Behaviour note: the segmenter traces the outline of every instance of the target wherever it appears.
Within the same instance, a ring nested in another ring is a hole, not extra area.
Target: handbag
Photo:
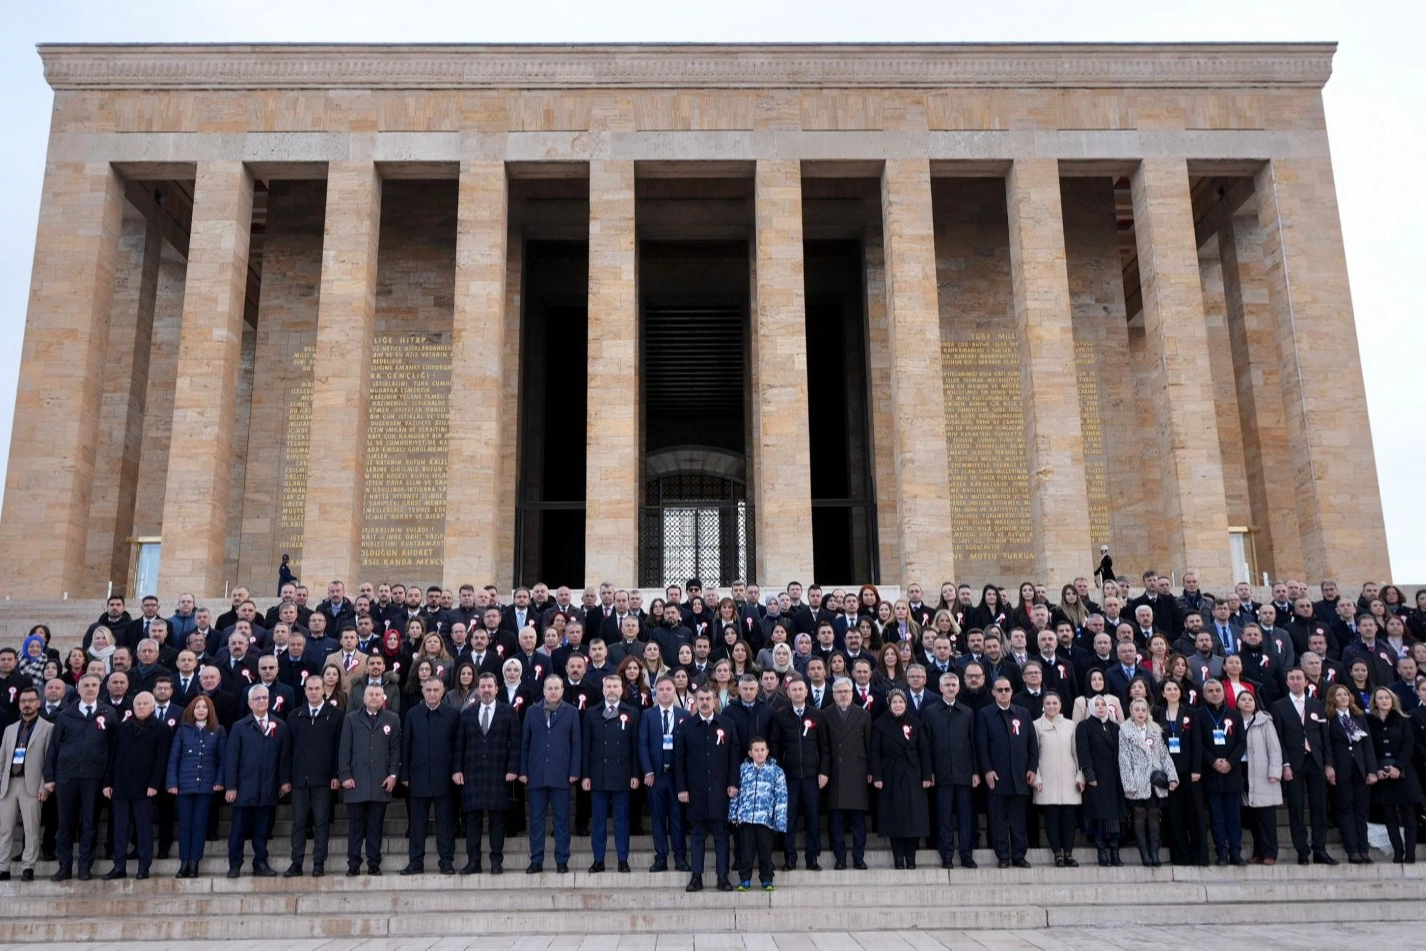
[[[1149,779],[1152,786],[1159,789],[1167,791],[1170,784],[1169,778],[1165,770],[1159,769],[1152,771]]]

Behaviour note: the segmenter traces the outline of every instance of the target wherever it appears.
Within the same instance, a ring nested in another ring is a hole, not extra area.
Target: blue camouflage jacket
[[[786,832],[787,818],[788,790],[785,775],[774,759],[769,757],[761,767],[746,759],[741,765],[738,793],[730,802],[728,818],[730,822],[761,824],[780,832]]]

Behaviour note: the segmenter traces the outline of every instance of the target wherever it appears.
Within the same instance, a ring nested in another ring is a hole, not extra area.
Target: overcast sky
[[[1426,269],[1426,153],[1426,71],[1420,49],[1421,17],[1418,4],[1370,2],[1223,2],[1219,0],[1138,3],[890,0],[717,0],[703,3],[600,0],[524,0],[514,3],[370,0],[203,2],[188,0],[45,0],[8,6],[0,48],[0,85],[7,146],[0,156],[0,269],[0,453],[8,453],[51,99],[33,44],[44,41],[135,42],[340,41],[386,42],[797,41],[1243,41],[1334,40],[1340,43],[1325,100],[1380,482],[1395,581],[1426,584],[1426,513],[1416,480],[1426,473],[1426,391],[1415,377],[1426,354],[1426,326],[1413,287]]]

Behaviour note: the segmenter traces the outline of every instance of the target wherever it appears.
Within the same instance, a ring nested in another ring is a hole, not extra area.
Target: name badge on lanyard
[[[1168,739],[1168,749],[1171,755],[1178,755],[1181,751],[1181,739],[1177,736],[1170,736]]]
[[[1226,729],[1220,727],[1212,730],[1213,744],[1216,746],[1226,746]]]
[[[665,734],[663,737],[663,750],[668,751],[672,751],[674,747],[674,742],[672,734]]]
[[[12,766],[23,766],[26,759],[26,747],[19,746],[14,749],[12,757]]]

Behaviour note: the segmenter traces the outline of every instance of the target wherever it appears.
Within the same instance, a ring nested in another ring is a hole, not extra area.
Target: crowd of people
[[[220,616],[183,594],[171,615],[146,596],[134,618],[119,597],[61,654],[46,624],[0,652],[0,789],[0,880],[10,880],[14,836],[23,832],[20,880],[31,881],[40,857],[58,862],[52,880],[89,879],[101,854],[113,862],[103,879],[142,878],[177,845],[180,878],[194,877],[226,814],[228,875],[239,878],[251,847],[253,875],[276,876],[268,851],[279,801],[291,804],[289,876],[324,874],[335,803],[347,809],[346,875],[380,875],[386,806],[404,797],[408,814],[405,874],[424,873],[430,832],[440,874],[504,873],[506,837],[529,830],[528,873],[543,872],[550,824],[555,871],[568,872],[574,836],[589,836],[590,872],[605,872],[611,817],[617,871],[630,872],[630,837],[648,822],[655,871],[688,872],[687,890],[702,890],[709,838],[717,889],[772,888],[776,851],[783,869],[819,870],[826,845],[837,867],[864,869],[868,827],[889,841],[896,868],[913,868],[926,849],[945,867],[973,867],[983,834],[1001,867],[1026,867],[1028,850],[1046,841],[1056,867],[1077,867],[1076,854],[1117,867],[1133,847],[1142,866],[1277,863],[1279,809],[1285,805],[1297,863],[1337,864],[1326,841],[1333,824],[1349,863],[1371,863],[1368,823],[1385,825],[1394,862],[1414,863],[1426,775],[1426,595],[1368,583],[1354,600],[1326,580],[1315,602],[1302,582],[1278,582],[1261,604],[1248,584],[1214,597],[1188,572],[1178,593],[1152,571],[1134,588],[1107,570],[1098,589],[1080,577],[1057,592],[1027,581],[1014,596],[996,586],[942,585],[934,604],[915,583],[890,602],[873,586],[827,592],[795,583],[764,598],[756,585],[735,583],[725,597],[692,579],[645,606],[635,590],[521,588],[504,604],[494,588],[361,584],[351,599],[339,580],[310,608],[307,589],[287,572],[276,605],[264,613],[241,587]]]

